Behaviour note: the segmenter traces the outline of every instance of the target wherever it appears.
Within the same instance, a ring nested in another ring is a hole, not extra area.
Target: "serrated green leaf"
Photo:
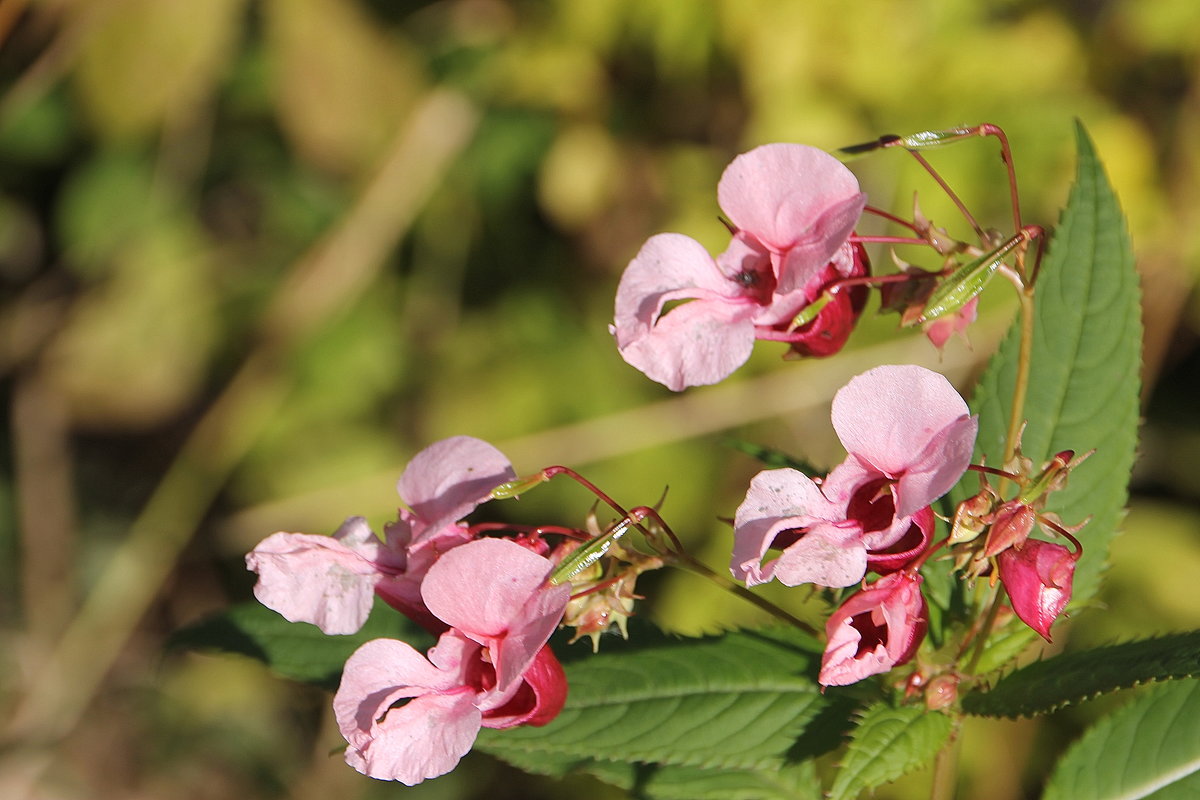
[[[774,770],[741,770],[610,762],[592,762],[580,768],[603,781],[625,790],[635,797],[657,800],[818,800],[822,798],[821,786],[812,760]]]
[[[1138,797],[1159,800],[1183,800],[1200,796],[1200,682],[1189,680],[1155,688],[1091,728],[1071,748],[1056,766],[1043,796],[1044,800],[1071,800],[1085,797],[1094,800],[1133,800]]]
[[[1125,505],[1137,434],[1142,332],[1139,287],[1124,218],[1086,131],[1077,127],[1078,160],[1076,180],[1037,281],[1035,300],[1035,331],[1024,416],[1029,420],[1022,441],[1023,453],[1039,465],[1055,453],[1069,448],[1081,454],[1095,447],[1095,454],[1072,472],[1068,487],[1050,495],[1046,510],[1058,513],[1067,525],[1093,517],[1080,536],[1086,550],[1075,573],[1072,607],[1078,607],[1094,595]],[[975,390],[970,407],[981,417],[974,462],[986,456],[989,464],[997,464],[1002,456],[1018,366],[1019,320],[1014,323]],[[969,474],[951,496],[951,507],[977,490],[978,478]]]
[[[968,714],[1012,717],[1045,713],[1065,705],[1104,693],[1147,682],[1200,676],[1200,631],[1185,633],[1126,643],[1086,651],[1065,654],[1031,664],[1002,678],[990,690],[971,692],[963,698],[963,708]]]
[[[433,638],[377,598],[372,611],[360,632],[346,636],[329,636],[312,624],[289,622],[275,612],[255,602],[240,604],[182,629],[173,634],[168,642],[168,648],[213,651],[241,654],[263,662],[283,677],[336,690],[345,661],[359,646],[372,639],[384,637],[404,640],[422,650],[432,644]]]
[[[570,690],[566,707],[555,721],[544,727],[481,732],[476,746],[525,770],[558,776],[579,769],[652,797],[784,797],[796,794],[795,774],[780,769],[831,749],[841,741],[853,703],[843,694],[823,695],[814,677],[820,655],[809,648],[807,636],[787,630],[746,631],[705,638],[671,638],[642,630],[633,632],[632,641],[587,657],[564,656]],[[717,791],[737,784],[738,793]]]
[[[858,796],[862,791],[888,783],[931,761],[952,734],[953,722],[949,716],[917,706],[892,707],[884,702],[866,710],[853,734],[851,742],[830,792],[830,800],[847,800]]]

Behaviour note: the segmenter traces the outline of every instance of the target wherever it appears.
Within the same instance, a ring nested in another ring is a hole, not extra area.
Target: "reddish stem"
[[[981,465],[970,464],[966,469],[992,475],[1002,478],[1015,481],[1019,480],[1020,476],[1016,474],[995,468]]]
[[[933,545],[915,560],[905,567],[905,571],[915,574],[932,555],[937,551],[950,543],[950,537],[947,538]]]
[[[986,241],[986,237],[982,228],[958,195],[953,190],[926,158],[916,151],[910,149],[906,151],[914,157],[933,178],[947,195],[967,221],[977,236],[982,241]]]
[[[1022,222],[1019,203],[1019,195],[1014,165],[1008,140],[1006,135],[1000,127],[989,123],[985,123],[977,126],[981,136],[995,136],[999,141],[1001,148],[1001,158],[1007,169],[1010,188],[1010,195],[1014,226],[1014,230],[1022,230]]]
[[[904,219],[898,216],[873,206],[868,205],[864,209],[864,213],[871,213],[882,218],[907,228],[920,235],[921,232],[917,225],[913,222]]]
[[[904,244],[929,246],[930,242],[926,238],[910,237],[888,236],[872,236],[852,235],[846,240],[852,242],[871,243],[894,244]]]
[[[558,475],[565,475],[574,480],[596,496],[596,497],[616,511],[621,517],[625,518],[631,516],[628,512],[605,493],[585,478],[570,468],[563,466],[550,466],[541,471],[547,480]]]

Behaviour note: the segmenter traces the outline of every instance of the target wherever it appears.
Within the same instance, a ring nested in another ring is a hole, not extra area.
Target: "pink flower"
[[[827,643],[818,680],[824,686],[848,685],[871,675],[882,673],[911,659],[924,637],[928,623],[927,605],[920,589],[921,575],[909,572],[898,572],[887,576],[849,597],[826,623]]]
[[[378,638],[360,647],[348,660],[334,702],[335,717],[348,743],[346,762],[370,777],[412,784],[450,771],[471,747],[481,727],[504,728],[522,724],[544,725],[556,716],[566,698],[566,682],[560,665],[545,644],[560,619],[570,594],[570,587],[544,585],[553,563],[515,543],[497,539],[481,539],[452,550],[430,568],[421,590],[428,608],[450,627],[425,657],[403,642]]]
[[[760,331],[768,338],[780,338],[774,327],[787,324],[811,299],[804,292],[835,256],[841,259],[841,271],[849,273],[862,252],[846,242],[866,202],[855,178],[839,161],[823,152],[803,145],[772,143],[738,156],[725,170],[718,187],[719,203],[737,231],[727,249],[714,260],[700,243],[680,234],[660,234],[650,238],[628,266],[618,287],[612,331],[623,358],[651,378],[677,391],[689,386],[716,383],[744,364]],[[688,301],[663,313],[667,303]]]
[[[808,582],[831,587],[849,586],[862,579],[868,567],[884,573],[897,570],[924,551],[932,535],[933,517],[927,506],[955,485],[969,464],[978,424],[962,399],[943,376],[917,366],[884,366],[855,377],[834,396],[832,415],[835,430],[849,454],[821,485],[794,469],[763,471],[755,477],[736,515],[731,573],[751,586],[777,577],[785,586]],[[771,549],[782,551],[773,562],[760,563]]]
[[[884,493],[890,494],[896,518],[907,517],[942,496],[955,485],[970,463],[978,427],[978,418],[969,415],[967,404],[943,375],[915,365],[886,365],[875,368],[854,378],[834,396],[831,417],[836,433],[849,455],[831,474],[824,488],[827,494],[850,501],[865,488],[872,488],[869,503],[882,501]]]
[[[1034,539],[1027,539],[1022,546],[1006,549],[996,557],[1000,578],[1011,600],[1013,609],[1017,616],[1046,640],[1051,641],[1049,629],[1070,600],[1075,567],[1080,554],[1062,545]]]
[[[315,624],[328,634],[348,634],[357,631],[367,619],[375,593],[422,624],[434,622],[421,600],[420,585],[425,573],[441,554],[472,539],[462,519],[490,494],[493,487],[517,477],[506,457],[488,443],[459,435],[436,443],[416,454],[398,481],[398,493],[411,509],[400,509],[399,519],[386,527],[386,541],[379,540],[362,517],[350,517],[332,537],[295,533],[277,532],[260,543],[246,558],[247,567],[260,575],[254,591],[258,600],[287,619]]]

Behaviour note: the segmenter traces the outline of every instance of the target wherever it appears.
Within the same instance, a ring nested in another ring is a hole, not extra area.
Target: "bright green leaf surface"
[[[574,660],[566,665],[570,688],[566,709],[547,727],[482,732],[476,746],[530,771],[557,775],[580,768],[624,787],[655,797],[727,797],[764,798],[793,796],[810,781],[784,764],[799,762],[832,748],[840,741],[851,705],[839,694],[822,695],[814,675],[819,656],[791,631],[737,632],[703,639],[670,638],[641,631],[626,645]]]
[[[346,636],[328,636],[309,623],[291,623],[275,612],[255,602],[241,604],[179,631],[170,640],[171,647],[243,654],[264,662],[276,672],[290,679],[336,689],[345,660],[362,644],[372,639],[384,637],[402,639],[423,650],[433,640],[404,617],[377,599],[370,616],[360,632]]]
[[[1200,682],[1190,679],[1155,688],[1093,727],[1070,749],[1057,766],[1047,786],[1043,800],[1073,800],[1078,797],[1099,800],[1133,800],[1138,797],[1159,800],[1180,800],[1200,796]]]
[[[968,713],[989,716],[1015,716],[1045,713],[1062,706],[1107,692],[1151,681],[1193,677],[1200,674],[1200,630],[1186,633],[1104,647],[1082,652],[1069,653],[1034,663],[1004,677],[988,692],[973,692],[964,698],[963,707]]]
[[[1086,550],[1075,576],[1073,605],[1078,606],[1096,594],[1109,543],[1116,531],[1125,505],[1137,434],[1142,332],[1138,279],[1122,213],[1087,133],[1079,126],[1077,175],[1066,209],[1052,239],[1037,282],[1034,343],[1024,415],[1028,421],[1023,440],[1023,453],[1039,465],[1055,453],[1069,448],[1081,454],[1095,447],[1096,453],[1073,472],[1067,489],[1051,495],[1046,509],[1058,513],[1067,525],[1093,517],[1080,536]],[[1002,457],[1017,370],[1020,321],[1014,323],[977,387],[970,407],[981,416],[975,458],[996,465]],[[977,490],[978,479],[970,474],[953,496],[955,503]]]
[[[847,800],[858,796],[862,791],[890,782],[931,761],[950,735],[953,725],[951,718],[939,713],[932,713],[920,706],[894,708],[886,704],[877,704],[863,714],[830,792],[832,800]]]

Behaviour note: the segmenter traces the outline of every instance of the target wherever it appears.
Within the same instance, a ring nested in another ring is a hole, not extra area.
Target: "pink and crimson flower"
[[[856,377],[835,394],[831,416],[836,431],[849,455],[821,484],[793,469],[763,471],[755,477],[735,517],[735,541],[730,572],[750,586],[776,578],[788,586],[808,582],[831,587],[849,586],[862,579],[869,567],[883,573],[895,571],[924,551],[933,533],[933,515],[927,506],[954,486],[969,464],[978,425],[963,400],[943,376],[915,365],[881,366]],[[773,561],[762,563],[769,550],[782,551]]]
[[[442,554],[473,539],[462,519],[487,498],[494,487],[517,477],[506,457],[490,444],[471,437],[457,436],[435,443],[416,455],[401,475],[397,486],[400,497],[410,507],[399,509],[399,519],[385,527],[386,540],[380,541],[362,517],[349,517],[332,537],[279,531],[265,539],[246,556],[247,567],[260,575],[254,591],[259,601],[291,621],[311,622],[328,634],[348,634],[359,630],[368,616],[375,593],[419,623],[437,631],[444,628],[425,608],[419,587],[426,572]]]
[[[866,203],[855,178],[837,159],[815,148],[794,144],[768,144],[736,157],[726,169],[718,186],[718,202],[736,231],[727,249],[715,259],[697,242],[682,234],[666,233],[651,237],[627,267],[617,291],[612,331],[622,357],[649,377],[675,390],[719,382],[748,359],[756,337],[809,343],[813,350],[826,350],[847,326],[843,317],[854,309],[835,302],[821,312],[827,316],[789,339],[788,326],[797,313],[812,301],[814,289],[827,282],[830,267],[835,275],[850,276],[865,273],[865,251],[847,241]],[[687,300],[664,312],[667,304]]]
[[[426,607],[448,628],[425,658],[406,643],[383,638],[362,645],[348,660],[334,702],[335,717],[347,742],[346,762],[370,777],[412,784],[449,772],[471,747],[481,727],[501,728],[549,723],[562,708],[567,689],[563,670],[545,643],[558,624],[570,596],[570,587],[545,584],[553,564],[547,559],[509,540],[479,539],[448,552],[430,567],[420,590]]]
[[[919,574],[902,570],[884,577],[851,596],[831,615],[826,624],[827,643],[818,679],[823,686],[849,685],[872,675],[885,672],[910,660],[923,640],[928,624],[927,604],[920,590],[922,579]]]

